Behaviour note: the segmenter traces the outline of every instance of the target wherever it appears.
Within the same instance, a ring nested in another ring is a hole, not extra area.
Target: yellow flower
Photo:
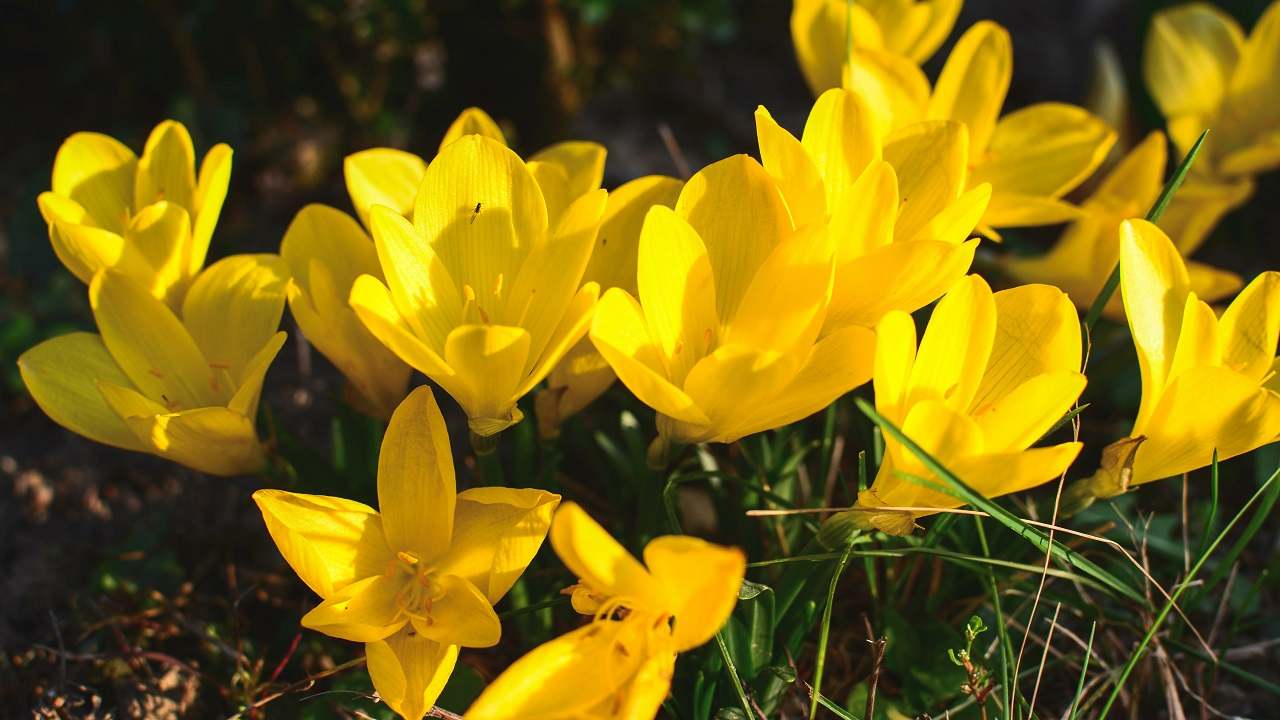
[[[972,26],[957,42],[941,72],[926,109],[926,118],[956,120],[966,124],[969,132],[970,188],[984,182],[992,185],[991,201],[983,218],[983,233],[996,238],[993,228],[1052,224],[1076,218],[1078,211],[1060,198],[1091,174],[1107,156],[1117,135],[1100,120],[1080,107],[1054,102],[1038,103],[1000,117],[1012,76],[1012,43],[1007,30],[992,21],[981,21]]]
[[[648,208],[659,205],[673,208],[683,183],[675,178],[654,175],[637,178],[620,186],[609,194],[595,246],[583,278],[584,282],[594,282],[603,289],[618,287],[635,294],[637,253],[641,228]],[[584,338],[568,351],[547,377],[547,387],[536,395],[536,408],[539,432],[544,437],[555,437],[562,422],[588,405],[605,392],[616,381],[616,375],[588,338]]]
[[[1201,155],[1206,174],[1231,180],[1280,167],[1280,73],[1280,2],[1272,2],[1247,39],[1234,19],[1208,3],[1196,2],[1170,8],[1155,14],[1145,47],[1143,70],[1151,94],[1167,120],[1169,134],[1182,153],[1187,152],[1205,128],[1212,129]]]
[[[1080,443],[1070,442],[1043,448],[1027,449],[1064,417],[1085,387],[1085,377],[1080,373],[1081,349],[1078,316],[1066,295],[1047,285],[1027,285],[993,293],[982,278],[971,274],[957,283],[936,307],[918,348],[914,323],[907,313],[892,312],[879,324],[874,384],[877,410],[964,482],[989,498],[1033,487],[1063,473],[1081,450]],[[914,519],[929,511],[873,512],[876,507],[951,508],[961,504],[956,498],[913,481],[900,472],[942,484],[906,447],[887,437],[884,457],[872,487],[860,493],[854,510],[847,517],[860,527],[872,526],[893,534],[910,534]]]
[[[1152,133],[1116,165],[1081,206],[1082,217],[1068,227],[1050,252],[1038,257],[1009,259],[1005,266],[1013,277],[1023,282],[1040,282],[1054,285],[1064,290],[1080,308],[1088,308],[1098,296],[1119,260],[1119,227],[1125,219],[1142,215],[1156,200],[1162,188],[1167,154],[1165,136],[1159,131]],[[1241,285],[1240,279],[1233,274],[1201,263],[1189,262],[1189,270],[1192,287],[1202,299],[1213,301],[1237,291]],[[1106,315],[1115,318],[1124,317],[1120,297],[1116,294],[1106,307]]]
[[[108,267],[128,276],[176,310],[180,307],[188,285],[204,264],[211,237],[227,193],[231,173],[232,149],[220,143],[207,152],[196,175],[193,143],[184,125],[168,119],[157,126],[148,137],[141,160],[128,148],[109,136],[88,132],[73,133],[61,146],[54,160],[51,191],[40,194],[38,204],[49,229],[51,244],[60,261],[87,285],[98,271]]]
[[[794,230],[781,194],[763,167],[749,156],[738,155],[713,164],[695,174],[682,189],[674,210],[657,205],[649,210],[641,232],[637,262],[638,299],[620,288],[610,289],[601,300],[591,330],[591,339],[625,385],[642,401],[659,412],[655,462],[664,456],[667,442],[727,442],[807,417],[869,378],[875,337],[869,329],[852,325],[818,339],[831,295],[834,251],[824,226]]]
[[[511,588],[541,546],[560,496],[538,490],[477,487],[457,494],[450,443],[442,417],[429,388],[419,387],[394,412],[382,444],[378,470],[378,497],[381,513],[361,503],[333,497],[261,489],[253,494],[269,531],[285,560],[323,601],[301,619],[304,626],[341,639],[366,643],[367,665],[376,691],[392,709],[409,720],[419,720],[433,705],[455,666],[459,647],[489,647],[498,642],[502,629],[492,606]]]
[[[643,566],[578,506],[567,502],[557,513],[551,529],[551,543],[562,560],[581,581],[575,589],[575,609],[595,616],[590,624],[543,644],[518,660],[489,685],[464,716],[470,720],[552,720],[589,717],[639,720],[655,717],[669,691],[676,655],[704,644],[723,626],[734,608],[745,571],[745,558],[741,550],[714,545],[690,536],[659,536],[645,547]]]
[[[825,226],[836,245],[834,289],[825,324],[828,331],[853,324],[872,328],[889,310],[913,311],[935,300],[969,270],[978,241],[965,241],[984,212],[991,188],[984,184],[966,192],[967,140],[963,125],[948,121],[919,123],[882,148],[882,131],[868,103],[856,92],[837,88],[825,91],[815,102],[799,140],[777,124],[763,106],[755,111],[756,127],[763,165],[779,186],[795,227]]]
[[[1274,441],[1280,436],[1280,400],[1275,382],[1277,341],[1280,336],[1280,273],[1267,271],[1253,279],[1220,317],[1192,291],[1189,273],[1173,243],[1155,226],[1143,220],[1125,221],[1121,229],[1121,288],[1128,321],[1138,354],[1142,380],[1142,399],[1130,436],[1105,449],[1102,470],[1073,489],[1073,496],[1087,500],[1118,495],[1134,485],[1185,473],[1210,464],[1215,450],[1223,461]]]
[[[864,53],[899,56],[913,67],[928,60],[951,32],[962,5],[961,0],[807,0],[795,0],[791,17],[792,38],[801,67],[813,93],[817,95],[828,89],[841,86],[842,73],[847,58],[857,62]],[[855,49],[850,59],[848,50],[849,32]]]
[[[51,419],[74,432],[104,444],[156,455],[210,474],[231,475],[260,471],[265,461],[265,451],[256,434],[254,424],[265,374],[287,336],[277,330],[283,310],[287,274],[282,261],[274,255],[239,255],[219,261],[198,275],[185,295],[180,316],[130,278],[113,269],[99,270],[90,283],[89,299],[100,334],[79,332],[52,338],[25,352],[17,362],[30,394]]]

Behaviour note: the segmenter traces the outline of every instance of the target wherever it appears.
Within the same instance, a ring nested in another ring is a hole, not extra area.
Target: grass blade
[[[815,720],[816,716],[825,664],[826,654],[835,593],[840,578],[849,560],[856,535],[851,535],[838,562],[829,584],[820,627],[812,695],[809,716],[809,720]]]
[[[1070,708],[1069,720],[1076,720],[1077,713],[1082,696],[1092,652],[1092,647],[1096,631],[1096,620],[1091,626],[1090,634],[1087,642],[1085,658],[1082,664],[1081,672],[1075,695]]]

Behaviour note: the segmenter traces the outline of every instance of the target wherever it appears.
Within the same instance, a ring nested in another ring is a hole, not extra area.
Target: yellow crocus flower
[[[633,179],[609,193],[594,249],[583,277],[584,282],[594,282],[603,289],[618,287],[634,294],[636,290],[636,272],[639,238],[645,215],[651,206],[674,207],[683,183],[675,178],[654,175]],[[547,387],[536,395],[536,408],[539,432],[542,437],[555,437],[561,423],[587,406],[614,384],[616,375],[588,338],[584,337],[568,352],[547,377]]]
[[[1080,372],[1081,342],[1076,311],[1064,293],[1047,285],[1026,285],[994,293],[982,278],[972,274],[960,280],[937,305],[918,346],[913,318],[902,312],[888,313],[877,328],[874,387],[877,411],[962,480],[988,498],[1027,489],[1062,474],[1083,447],[1078,442],[1028,449],[1066,415],[1085,387],[1086,379]],[[942,484],[906,447],[887,437],[884,457],[872,487],[860,493],[854,509],[844,516],[860,527],[872,526],[892,534],[910,534],[915,520],[928,510],[874,512],[880,507],[951,508],[962,504],[956,498],[909,479],[906,474]]]
[[[344,212],[322,205],[310,205],[299,212],[287,231],[280,249],[293,274],[288,302],[305,337],[348,378],[348,398],[358,409],[375,416],[387,418],[404,396],[411,371],[409,365],[375,339],[347,303],[356,279],[364,274],[386,283],[369,230],[371,208],[381,204],[408,218],[412,216],[416,194],[427,171],[427,163],[417,155],[397,149],[375,148],[349,155],[343,164],[348,191],[363,228]],[[597,188],[602,178],[605,152],[599,144],[576,141],[551,146],[529,161],[529,169],[541,181],[548,204],[549,222],[553,227],[566,202]],[[471,107],[460,114],[441,140],[441,148],[464,136],[474,134],[505,142],[501,128],[482,110]]]
[[[167,119],[152,130],[140,159],[124,144],[104,134],[77,132],[64,141],[54,160],[51,189],[38,197],[39,208],[49,228],[50,243],[61,262],[84,283],[90,283],[98,271],[108,267],[126,275],[177,310],[188,285],[204,265],[209,244],[229,186],[233,150],[223,143],[210,148],[196,174],[194,146],[185,126]]]
[[[739,549],[719,546],[689,536],[662,536],[645,546],[643,566],[576,504],[566,502],[556,514],[549,537],[558,556],[580,580],[573,593],[575,610],[595,617],[589,624],[539,646],[515,662],[487,687],[464,716],[469,720],[565,720],[585,718],[642,720],[655,717],[669,692],[676,655],[708,642],[728,619],[736,603],[745,570],[745,557]]]
[[[453,670],[460,647],[490,647],[499,641],[502,627],[492,607],[511,588],[540,548],[560,496],[540,490],[478,487],[457,494],[451,448],[445,424],[429,387],[415,389],[393,413],[379,455],[377,488],[380,512],[354,500],[265,489],[253,493],[270,534],[288,564],[323,601],[301,618],[303,626],[342,639],[365,643],[368,670],[379,696],[404,719],[418,720],[431,709]]]
[[[186,293],[180,316],[133,279],[114,269],[100,269],[90,282],[89,299],[99,334],[79,332],[52,338],[25,352],[17,362],[30,394],[50,418],[68,429],[103,444],[153,454],[210,474],[232,475],[261,471],[267,455],[253,428],[265,374],[287,336],[277,330],[284,307],[287,273],[282,261],[275,255],[239,255],[220,260],[198,275]]]
[[[396,208],[375,204],[369,212],[369,222],[386,282],[368,273],[357,277],[351,289],[350,304],[369,331],[404,361],[443,387],[466,411],[471,429],[478,437],[492,436],[523,418],[515,402],[535,387],[587,330],[598,293],[595,283],[581,284],[607,198],[605,190],[591,190],[567,205],[554,223],[550,221],[548,197],[529,168],[514,152],[495,140],[473,133],[447,144],[427,168],[415,199],[411,222]]]
[[[801,68],[814,94],[818,95],[828,89],[840,86],[846,60],[858,61],[863,53],[900,56],[913,66],[926,62],[951,33],[964,0],[795,0],[790,21],[793,42]],[[855,50],[849,58],[849,33]]]
[[[1231,180],[1280,167],[1280,65],[1280,2],[1271,3],[1247,39],[1234,19],[1209,3],[1195,2],[1163,10],[1154,16],[1145,47],[1143,69],[1149,90],[1167,120],[1169,134],[1182,153],[1187,152],[1205,128],[1212,129],[1201,155],[1205,174]]]
[[[778,184],[795,227],[824,226],[836,243],[834,289],[825,324],[828,330],[854,324],[871,328],[890,310],[913,311],[937,299],[970,268],[978,240],[966,240],[985,210],[991,187],[984,184],[964,193],[968,155],[964,125],[948,121],[919,123],[883,147],[883,130],[867,101],[854,91],[837,88],[825,91],[815,102],[799,140],[777,124],[763,106],[756,110],[755,119],[763,166]]]
[[[1280,336],[1280,273],[1269,271],[1258,275],[1219,317],[1192,289],[1190,275],[1176,247],[1158,227],[1142,220],[1130,220],[1122,224],[1120,254],[1122,295],[1141,370],[1142,400],[1130,435],[1104,450],[1102,470],[1073,488],[1070,499],[1077,507],[1093,499],[1119,495],[1134,485],[1186,473],[1210,464],[1215,451],[1223,461],[1274,441],[1280,436],[1280,399],[1275,382],[1277,341]]]
[[[1066,229],[1052,250],[1039,257],[1009,258],[1004,265],[1013,277],[1023,282],[1052,284],[1062,289],[1082,308],[1088,308],[1098,296],[1119,260],[1119,227],[1125,219],[1141,215],[1154,204],[1162,189],[1167,151],[1164,134],[1158,131],[1150,134],[1115,166],[1080,207],[1082,216]],[[1242,283],[1235,274],[1193,261],[1187,263],[1192,287],[1200,298],[1211,302],[1236,292]],[[1120,296],[1115,295],[1106,307],[1106,315],[1115,318],[1124,317]]]
[[[663,458],[669,442],[727,442],[807,417],[869,378],[875,335],[867,328],[852,325],[819,338],[831,296],[834,252],[824,225],[795,230],[779,190],[763,167],[749,156],[737,155],[713,164],[696,173],[682,189],[674,210],[657,205],[649,210],[641,231],[637,261],[638,299],[619,287],[608,290],[600,302],[589,336],[621,380],[638,398],[658,412],[659,441],[653,448],[655,463]]]
[[[1060,198],[1089,176],[1105,159],[1117,136],[1104,122],[1080,107],[1054,102],[1038,103],[1001,116],[1012,75],[1012,42],[1007,30],[992,21],[980,21],[963,34],[948,57],[928,102],[925,114],[928,119],[950,119],[966,123],[969,133],[970,187],[989,182],[992,187],[991,199],[982,221],[984,234],[995,237],[994,228],[1053,224],[1078,217],[1078,210]]]

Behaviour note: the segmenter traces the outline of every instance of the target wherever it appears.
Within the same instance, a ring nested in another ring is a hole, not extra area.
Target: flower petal
[[[599,143],[587,141],[566,141],[551,145],[528,158],[532,162],[543,162],[559,166],[564,170],[567,181],[566,189],[568,198],[571,202],[591,191],[600,188],[603,178],[607,149]]]
[[[881,142],[885,129],[880,127],[874,112],[863,98],[853,91],[840,88],[833,88],[822,93],[811,109],[800,141],[822,179],[826,194],[828,208],[834,208],[837,201],[858,178],[869,164],[881,158]]]
[[[694,537],[673,535],[655,538],[644,548],[644,561],[654,579],[665,588],[675,620],[673,635],[676,650],[683,653],[707,642],[724,625],[736,604],[746,565],[745,554],[739,549],[715,545]]]
[[[684,437],[685,432],[678,433],[685,442],[702,441],[732,442],[740,438],[744,427],[741,423],[754,410],[779,397],[782,389],[794,379],[805,355],[788,355],[744,345],[723,345],[704,358],[691,370],[684,386],[686,392],[711,421],[705,437]]]
[[[576,503],[563,502],[556,513],[550,531],[550,541],[557,554],[572,573],[588,585],[594,591],[609,597],[624,597],[642,609],[656,611],[670,610],[664,586],[658,583],[646,569]]]
[[[650,207],[657,206],[674,207],[683,183],[675,178],[657,175],[650,175],[631,180],[609,193],[604,212],[587,268],[583,275],[583,282],[597,282],[602,289],[620,287],[634,294],[636,290],[636,272],[638,245],[644,220]]]
[[[388,545],[395,551],[413,553],[420,562],[429,563],[447,552],[452,534],[456,492],[453,460],[446,426],[430,388],[422,385],[410,393],[393,414],[382,442],[378,465],[378,498]]]
[[[804,146],[792,135],[775,121],[763,105],[757,107],[754,115],[757,138],[762,164],[777,184],[787,204],[793,226],[799,228],[817,222],[825,221],[827,213],[823,180]]]
[[[79,132],[70,136],[60,147],[55,157],[52,176],[51,192],[69,199],[82,206],[96,226],[118,234],[123,232],[133,206],[133,183],[138,161],[131,150],[113,138],[99,133]]]
[[[816,339],[832,294],[833,273],[831,235],[819,225],[800,232],[778,244],[760,266],[743,296],[739,309],[739,319],[725,329],[721,343],[726,344],[739,344],[757,349],[774,351],[785,354],[806,352]]]
[[[407,626],[399,632],[382,640],[365,644],[368,670],[378,696],[395,712],[408,720],[419,720],[431,709],[446,685],[456,664],[459,648],[455,645],[443,645],[415,635]]]
[[[529,361],[530,335],[524,328],[496,325],[462,325],[451,332],[445,344],[445,362],[458,373],[458,384],[463,393],[462,397],[454,396],[467,412],[474,431],[484,435],[495,433],[519,420],[515,414],[516,392],[525,376]],[[482,432],[481,423],[486,424]]]
[[[689,371],[715,344],[720,331],[716,310],[716,285],[708,252],[697,232],[677,214],[665,207],[653,207],[647,214],[639,243],[637,267],[637,285],[649,336],[660,351],[667,378],[677,386],[682,385]]]
[[[148,138],[134,178],[133,207],[140,208],[162,200],[172,202],[190,211],[196,207],[194,203],[196,188],[194,148],[188,131],[182,124],[172,120],[165,120],[155,127]]]
[[[864,48],[855,52],[844,69],[842,83],[844,88],[854,91],[866,99],[869,107],[876,115],[879,126],[886,131],[893,131],[918,122],[924,118],[931,90],[928,79],[919,66],[905,57],[894,52]]]
[[[1280,338],[1280,273],[1269,271],[1258,275],[1231,304],[1221,318],[1222,360],[1224,365],[1246,377],[1261,379],[1269,373],[1277,351],[1277,343]]]
[[[228,191],[231,176],[233,151],[227,144],[217,144],[208,151],[202,161],[199,172],[194,200],[191,247],[189,257],[188,274],[194,276],[203,268],[212,236]]]
[[[454,389],[460,388],[457,374],[446,364],[438,352],[418,338],[394,305],[390,292],[380,280],[370,275],[360,275],[352,286],[349,302],[351,307],[369,332],[404,362],[422,372],[454,395]]]
[[[895,133],[887,139],[883,157],[893,166],[896,173],[901,204],[895,228],[895,236],[901,240],[912,239],[936,216],[959,198],[965,187],[968,163],[969,143],[965,126],[951,121],[927,121],[912,125]]]
[[[968,129],[972,159],[981,158],[993,133],[1011,81],[1013,60],[1011,39],[1007,30],[995,22],[983,20],[976,23],[963,34],[952,50],[941,72],[929,102],[927,118],[955,120],[965,124]]]
[[[384,573],[396,559],[387,546],[380,518],[375,510],[361,503],[336,497],[293,493],[280,490],[264,489],[254,492],[253,498],[262,513],[267,529],[283,557],[308,587],[325,599],[350,583]]]
[[[118,268],[141,284],[147,286],[156,297],[176,306],[186,288],[191,247],[191,226],[188,212],[182,206],[165,201],[160,201],[144,208],[133,217],[124,233],[124,249]]]
[[[559,495],[540,490],[479,487],[469,489],[458,494],[453,533],[448,554],[439,561],[439,572],[464,578],[483,591],[491,604],[496,604],[517,580],[541,547],[560,499]]]
[[[288,267],[279,256],[271,254],[234,255],[216,262],[199,275],[192,284],[183,302],[183,321],[211,367],[227,369],[238,385],[244,383],[249,363],[275,335],[279,327],[286,298]]]
[[[280,331],[275,334],[247,363],[238,388],[228,404],[229,409],[248,418],[256,418],[265,375],[287,339],[287,333]]]
[[[999,403],[1015,388],[1035,376],[1047,373],[1078,372],[1082,362],[1081,339],[1077,312],[1066,295],[1056,288],[1045,285],[1024,285],[995,293],[996,325],[991,353],[980,386],[971,406],[975,413],[981,412],[989,405]]]
[[[496,645],[501,636],[501,624],[485,594],[467,580],[453,575],[442,575],[437,577],[442,596],[432,601],[427,622],[413,618],[413,626],[420,636],[440,643],[480,648]]]
[[[126,417],[125,421],[140,438],[148,438],[151,446],[149,450],[169,460],[209,474],[223,476],[243,475],[262,471],[266,463],[265,451],[256,434],[252,420],[224,407],[202,407],[165,415]]]
[[[63,427],[97,442],[140,452],[146,448],[104,400],[96,385],[101,381],[128,387],[133,385],[111,356],[98,335],[84,332],[75,332],[46,340],[25,352],[18,358],[17,365],[25,384],[33,399],[50,418]]]
[[[1079,397],[1085,386],[1085,376],[1076,371],[1058,370],[1032,376],[1015,387],[994,402],[987,404],[972,416],[984,433],[984,450],[989,453],[1024,450],[1039,440],[1063,418]]]
[[[504,134],[495,121],[483,110],[477,107],[469,107],[460,113],[447,130],[438,149],[439,152],[456,140],[471,134],[480,135],[505,145],[506,141]]]
[[[987,453],[954,461],[949,469],[967,484],[986,497],[992,498],[1028,489],[1061,477],[1079,455],[1083,445],[1076,441],[1052,446],[1008,453]],[[963,503],[953,498],[948,504],[940,507],[957,507]]]
[[[1216,110],[1224,95],[1238,61],[1244,38],[1239,25],[1223,11],[1207,3],[1189,3],[1158,12],[1154,15],[1145,44],[1143,71],[1147,86],[1165,117],[1189,114],[1209,114]]]
[[[878,249],[837,269],[836,282],[826,323],[827,329],[856,325],[873,328],[887,312],[894,310],[913,312],[940,297],[969,271],[978,244],[977,240],[959,244],[922,240],[910,242],[897,242]]]
[[[881,48],[883,43],[879,25],[861,3],[849,3],[845,0],[797,0],[794,4],[790,20],[792,39],[800,66],[813,94],[817,95],[830,88],[841,87],[841,67],[849,56],[849,34],[853,33],[852,44],[858,48]]]
[[[404,626],[406,620],[396,600],[404,585],[400,576],[379,574],[354,581],[336,590],[302,618],[301,625],[330,636],[355,642],[374,642],[388,637]]]
[[[415,334],[437,353],[442,352],[448,333],[462,321],[462,296],[443,260],[406,219],[383,206],[375,206],[371,212],[369,222],[375,242],[376,251],[396,308]],[[497,304],[485,298],[485,308],[492,312]]]
[[[998,321],[997,309],[989,285],[976,274],[961,278],[936,306],[921,341],[912,370],[911,386],[906,403],[912,406],[926,399],[944,402],[951,409],[962,412],[970,408],[982,381],[990,358]]]
[[[349,155],[344,159],[343,168],[347,189],[358,216],[365,227],[370,227],[370,213],[374,205],[384,205],[403,217],[409,217],[413,210],[416,196],[427,168],[427,163],[416,155],[401,150],[389,148],[372,148]]]

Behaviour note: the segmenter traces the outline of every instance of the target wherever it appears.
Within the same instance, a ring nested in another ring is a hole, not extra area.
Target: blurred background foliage
[[[292,215],[309,201],[349,208],[342,176],[342,157],[365,147],[388,145],[430,156],[457,112],[476,104],[495,117],[522,154],[570,137],[600,141],[608,147],[607,188],[643,174],[677,172],[658,127],[666,125],[693,167],[755,147],[752,111],[763,103],[784,126],[799,132],[812,101],[791,52],[788,0],[124,0],[116,2],[56,1],[5,3],[0,45],[0,373],[0,716],[17,716],[35,700],[48,717],[75,717],[111,705],[125,716],[180,716],[198,703],[206,711],[239,707],[266,686],[306,676],[286,663],[297,656],[306,672],[323,672],[356,652],[295,625],[310,599],[277,562],[242,484],[206,478],[152,459],[100,447],[57,428],[30,403],[14,366],[16,356],[43,338],[92,325],[83,287],[56,262],[36,205],[61,140],[78,129],[105,132],[139,150],[151,126],[166,116],[185,122],[200,154],[217,141],[235,148],[231,189],[213,243],[211,259],[238,252],[275,250]],[[944,654],[963,645],[963,622],[986,590],[980,577],[916,561],[878,569],[869,562],[848,572],[851,597],[838,611],[849,632],[834,637],[826,690],[857,708],[867,692],[864,611],[890,642],[881,692],[906,708],[930,707],[955,694],[965,675]],[[1168,0],[968,0],[951,41],[977,19],[994,18],[1012,30],[1016,65],[1006,111],[1040,100],[1086,101],[1097,44],[1111,43],[1124,65],[1138,132],[1159,126],[1139,73],[1141,47],[1151,15]],[[515,428],[504,452],[515,483],[548,487],[607,506],[637,509],[625,522],[631,544],[664,528],[657,479],[641,468],[653,416],[616,391],[591,416],[571,423],[558,450],[537,445],[531,421]],[[267,383],[274,431],[308,491],[367,497],[380,429],[335,403],[337,376],[300,348],[283,352]],[[1200,256],[1246,276],[1280,265],[1280,177],[1262,177],[1255,201],[1226,219]],[[1113,326],[1097,336],[1116,359],[1093,367],[1085,432],[1105,439],[1123,431],[1139,393],[1125,331]],[[743,602],[728,631],[731,652],[764,690],[784,688],[796,675],[754,631],[753,617],[775,611],[772,590]],[[1273,561],[1264,551],[1231,587],[1232,637],[1275,637]],[[793,492],[796,439],[783,430],[744,444],[729,459],[771,479],[773,492]],[[1160,510],[1145,532],[1158,559],[1181,565],[1179,490],[1170,485],[1142,494],[1144,510]],[[722,538],[746,545],[754,560],[773,540],[742,512],[760,498],[735,490],[713,496]],[[1277,458],[1266,452],[1224,466],[1223,508],[1237,508]],[[716,690],[717,654],[703,650],[697,675],[677,677],[676,693],[712,707],[734,703],[724,683]],[[564,572],[544,553],[519,604],[553,598]],[[872,444],[868,425],[845,407],[839,419],[853,455]],[[327,686],[337,705],[352,703],[368,681],[356,672]],[[1002,252],[1044,248],[1058,231],[1013,233]],[[520,617],[517,636],[541,639],[553,627],[550,611]],[[481,677],[462,665],[444,705],[473,696]],[[1218,3],[1250,28],[1267,0],[1223,0]],[[990,548],[1038,563],[1017,538],[997,533]],[[932,536],[976,547],[973,528],[952,523]],[[317,700],[296,713],[332,718],[333,704]],[[193,666],[220,682],[192,687],[183,669]],[[483,663],[496,670],[519,649],[506,646]],[[1096,441],[1077,464],[1077,473],[1096,459]],[[934,78],[951,42],[925,68]],[[465,432],[453,425],[454,448],[463,451]],[[796,432],[813,438],[820,418]]]

